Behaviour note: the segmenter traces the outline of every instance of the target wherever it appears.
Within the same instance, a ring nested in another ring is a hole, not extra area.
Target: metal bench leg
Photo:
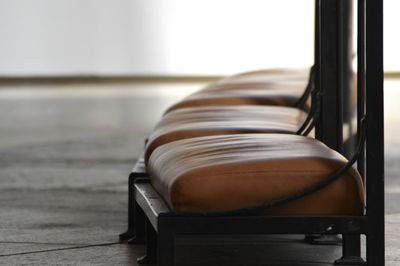
[[[143,265],[155,264],[157,261],[157,234],[153,227],[149,221],[150,220],[146,219],[145,228],[146,235],[145,237],[146,253],[144,256],[137,259],[138,264]]]
[[[384,248],[385,250],[384,241],[384,236],[382,232],[382,234],[376,233],[377,234],[372,233],[368,235],[367,236],[367,265],[370,266],[384,266],[385,264],[385,253]]]
[[[360,235],[343,235],[343,247],[342,245],[343,253],[342,258],[339,259],[335,261],[335,265],[366,265],[366,263],[361,257],[361,246]]]
[[[126,232],[120,234],[120,240],[128,240],[128,243],[134,244],[137,243],[144,243],[145,221],[145,216],[142,210],[137,204],[135,200],[135,195],[134,184],[138,174],[136,173],[131,173],[129,177],[128,186],[128,228]]]
[[[158,223],[158,266],[175,266],[175,237],[171,223],[168,220],[161,216],[159,216]]]
[[[136,204],[136,201],[132,210],[132,211],[133,218],[131,220],[132,224],[131,227],[134,227],[134,232],[133,236],[129,239],[128,240],[128,244],[143,244],[145,241],[145,220],[146,218],[144,213],[140,206]]]

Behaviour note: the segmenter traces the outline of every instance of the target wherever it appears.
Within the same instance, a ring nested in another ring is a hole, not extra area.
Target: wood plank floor
[[[183,96],[200,87],[201,83],[144,83],[126,82],[115,84],[60,84],[26,85],[0,84],[0,265],[135,265],[136,258],[143,254],[143,245],[134,246],[118,242],[118,235],[126,228],[127,188],[127,176],[135,160],[142,149],[144,139],[166,107]],[[242,237],[240,243],[235,239],[221,236],[213,238],[183,239],[178,242],[178,265],[330,265],[340,254],[340,246],[310,246],[302,242],[302,236],[283,237],[279,236],[254,238]],[[386,117],[387,231],[387,265],[400,265],[400,121],[400,108],[398,104],[400,97],[400,82],[389,81],[386,90]]]

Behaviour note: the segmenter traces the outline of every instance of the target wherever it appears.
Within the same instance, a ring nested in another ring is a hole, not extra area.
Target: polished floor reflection
[[[135,265],[136,258],[142,254],[144,246],[132,246],[118,242],[117,234],[126,228],[127,176],[132,165],[142,149],[144,139],[166,107],[185,95],[201,87],[202,82],[119,82],[102,84],[98,83],[74,84],[0,85],[0,265]],[[212,239],[203,239],[193,242],[190,238],[180,241],[177,256],[181,265],[283,265],[330,265],[340,252],[340,246],[310,246],[302,243],[301,236],[244,238],[240,244],[234,239],[220,236]],[[398,102],[400,98],[400,81],[388,81],[386,88],[386,110],[387,242],[387,265],[400,265],[400,166],[400,108]]]

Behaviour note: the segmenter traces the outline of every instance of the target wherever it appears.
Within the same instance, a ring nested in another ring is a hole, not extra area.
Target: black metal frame
[[[138,240],[143,240],[144,226],[146,232],[145,236],[147,256],[142,259],[142,263],[154,262],[156,254],[160,266],[174,265],[174,242],[180,236],[188,235],[239,234],[343,234],[343,257],[335,263],[342,265],[353,264],[364,264],[360,256],[360,235],[366,235],[366,263],[371,266],[381,266],[385,264],[384,259],[384,164],[383,138],[383,0],[358,0],[358,122],[367,113],[365,155],[358,157],[358,168],[365,178],[367,202],[365,215],[361,216],[295,217],[272,217],[268,216],[230,215],[213,216],[176,214],[151,202],[152,198],[137,192],[140,184],[150,182],[143,168],[142,162],[138,162],[137,167],[141,168],[131,175],[129,185],[132,192],[130,203],[130,219],[128,232],[122,237],[134,237]],[[340,58],[343,53],[343,26],[340,22],[343,17],[343,6],[347,0],[317,0],[317,16],[319,27],[318,35],[319,45],[317,53],[317,85],[323,89],[321,112],[316,131],[318,138],[334,149],[342,152],[343,112],[343,73],[343,63]]]
[[[128,226],[127,230],[123,233],[119,235],[120,240],[127,240],[130,244],[144,243],[145,233],[145,216],[141,208],[137,205],[135,197],[135,191],[134,186],[137,178],[148,178],[144,162],[144,155],[142,155],[135,164],[128,179]]]

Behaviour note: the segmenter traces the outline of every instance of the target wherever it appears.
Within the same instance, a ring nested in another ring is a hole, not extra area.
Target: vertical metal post
[[[383,0],[366,0],[366,14],[365,25],[366,29],[365,33],[366,41],[366,96],[367,130],[366,135],[367,139],[366,148],[366,174],[367,196],[367,212],[369,228],[369,232],[367,236],[367,259],[368,265],[380,266],[384,264],[385,247],[384,239],[384,143],[383,90]]]
[[[358,0],[358,4],[357,7],[358,11],[357,22],[357,131],[359,137],[361,130],[361,124],[360,122],[365,113],[365,0]],[[359,158],[357,162],[357,166],[358,170],[364,179],[365,173],[365,153],[363,149],[360,154]]]
[[[319,34],[320,28],[320,0],[315,0],[314,21],[314,69],[315,73],[314,77],[317,79],[319,76],[319,67],[320,55],[319,57],[320,49],[320,32]],[[319,82],[315,82],[317,87],[319,84]]]
[[[341,24],[343,36],[342,41],[342,72],[343,110],[343,123],[346,125],[344,135],[347,134],[348,138],[344,140],[343,155],[348,158],[350,158],[356,148],[357,143],[355,135],[357,128],[353,128],[352,121],[356,114],[355,109],[355,95],[356,89],[354,81],[353,56],[354,56],[353,37],[353,8],[354,0],[341,0],[342,12],[342,22]]]
[[[319,37],[319,86],[321,86],[322,95],[320,114],[319,120],[317,122],[316,137],[334,150],[341,152],[343,140],[343,135],[342,104],[342,95],[340,90],[339,73],[339,64],[338,60],[340,52],[340,45],[338,34],[340,35],[340,27],[338,27],[339,9],[338,0],[320,0]]]
[[[353,8],[354,0],[341,0],[341,9],[342,17],[341,15],[342,39],[342,64],[343,73],[342,71],[343,79],[343,101],[344,109],[343,111],[345,120],[350,121],[353,111],[353,107],[352,102],[354,89],[353,82],[354,81],[353,74],[353,69],[352,65],[354,52],[353,45]]]
[[[321,105],[321,113],[320,118],[317,124],[316,136],[331,148],[339,152],[343,153],[343,115],[348,113],[344,113],[345,110],[349,111],[349,102],[343,106],[344,98],[348,99],[352,92],[351,87],[351,82],[352,72],[351,68],[352,50],[351,39],[352,35],[351,22],[352,2],[347,0],[320,0],[319,57],[319,85],[323,94]],[[335,262],[337,265],[346,265],[350,264],[359,265],[364,263],[360,256],[360,235],[343,235],[343,257]]]
[[[343,131],[343,119],[345,119],[350,127],[351,126],[352,110],[352,101],[351,101],[353,92],[352,75],[352,53],[353,49],[352,44],[352,6],[353,2],[348,0],[338,0],[337,4],[338,12],[338,54],[337,77],[338,83],[337,92],[338,98],[337,107],[337,111],[339,114],[337,118],[342,121],[338,121],[337,130],[344,132]],[[365,263],[361,256],[361,246],[360,235],[343,235],[343,255],[341,259],[336,261],[335,264],[340,265],[362,265]],[[351,140],[345,148],[343,145],[339,151],[348,156],[354,152],[354,144]],[[349,127],[349,138],[353,132]],[[337,142],[341,142],[339,138]]]

